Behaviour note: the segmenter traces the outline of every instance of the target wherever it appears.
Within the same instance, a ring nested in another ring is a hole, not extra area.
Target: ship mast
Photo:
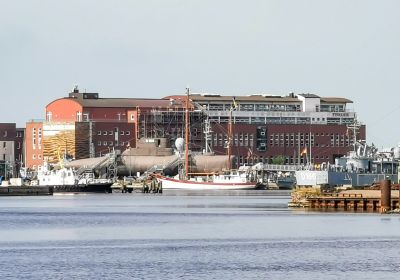
[[[232,114],[233,108],[231,108],[230,111],[229,115],[228,132],[228,141],[227,145],[228,161],[228,165],[227,167],[229,170],[232,169],[232,164],[231,160],[232,152],[232,139],[233,131],[232,118]]]
[[[188,179],[189,169],[189,136],[190,132],[189,129],[190,125],[189,110],[189,96],[190,92],[189,88],[186,88],[186,100],[185,119],[185,175],[186,179]]]

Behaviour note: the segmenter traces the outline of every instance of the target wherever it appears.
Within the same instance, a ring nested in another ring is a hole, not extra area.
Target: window
[[[109,131],[108,134],[109,135],[113,135],[113,131]]]
[[[103,135],[107,135],[107,131],[103,131]]]
[[[32,157],[33,160],[37,159],[36,158],[36,154],[33,154]]]
[[[103,144],[103,146],[107,146],[108,142],[106,141],[104,141]]]
[[[123,131],[122,130],[120,134],[123,135],[126,133]]]
[[[98,130],[97,135],[101,135],[101,131],[99,131]]]
[[[7,131],[4,131],[4,133],[3,137],[7,137],[8,134]]]
[[[98,146],[101,146],[102,142],[103,141],[98,141]]]
[[[126,135],[130,135],[130,131],[126,131],[125,135],[126,133]],[[197,134],[197,129],[196,132]],[[196,135],[195,134],[195,136],[196,136]]]

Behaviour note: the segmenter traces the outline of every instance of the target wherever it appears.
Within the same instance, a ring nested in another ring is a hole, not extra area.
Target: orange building
[[[43,135],[43,121],[38,121],[32,120],[26,124],[25,145],[26,152],[25,161],[26,159],[25,166],[36,170],[38,166],[43,165],[43,147],[42,143]]]

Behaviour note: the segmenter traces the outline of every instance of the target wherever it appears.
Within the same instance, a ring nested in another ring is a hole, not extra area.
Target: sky
[[[358,114],[359,120],[367,126],[367,142],[373,142],[378,148],[396,146],[400,141],[400,131],[395,121],[400,111],[398,90],[400,59],[400,1],[394,0],[292,0],[249,0],[245,1],[223,0],[107,0],[29,0],[0,0],[0,72],[1,122],[15,122],[22,128],[28,120],[45,118],[45,106],[53,100],[67,96],[75,84],[88,92],[98,92],[101,97],[139,97],[160,98],[173,94],[183,94],[188,84],[193,92],[210,92],[225,95],[267,94],[310,93],[328,97],[344,97],[354,101],[352,107]]]

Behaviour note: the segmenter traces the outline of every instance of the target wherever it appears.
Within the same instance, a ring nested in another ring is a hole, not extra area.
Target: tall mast
[[[228,169],[232,169],[232,164],[231,160],[232,150],[231,152],[232,146],[232,138],[233,132],[232,117],[232,113],[233,109],[231,107],[229,115],[228,130],[228,141],[227,145],[228,159]]]
[[[189,169],[189,136],[190,132],[189,129],[190,125],[189,110],[189,96],[190,92],[189,88],[186,88],[186,95],[187,93],[186,100],[185,120],[185,175],[186,179],[188,179]]]
[[[311,142],[312,144],[311,139],[311,132],[310,130],[309,137],[309,165],[313,164],[312,163],[312,147]]]

